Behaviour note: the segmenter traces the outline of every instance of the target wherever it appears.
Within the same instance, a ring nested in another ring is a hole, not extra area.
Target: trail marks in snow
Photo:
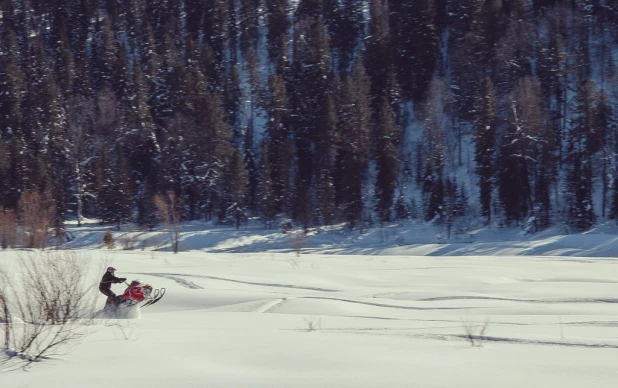
[[[271,283],[246,281],[234,279],[218,277],[214,276],[191,274],[165,273],[141,273],[141,275],[146,275],[155,276],[173,279],[180,277],[199,278],[223,281],[231,282],[250,285],[270,287],[276,287],[293,289],[304,290],[316,291],[323,292],[338,292],[338,290],[322,288],[318,287],[302,286],[290,284]]]
[[[185,289],[204,291],[191,295],[200,300],[205,299],[213,302],[194,304],[207,307],[203,311],[210,313],[270,314],[274,318],[311,316],[323,319],[326,327],[320,331],[408,337],[412,339],[459,342],[471,340],[465,329],[465,316],[478,318],[501,317],[490,323],[489,332],[479,339],[489,344],[500,344],[599,349],[618,349],[618,340],[613,336],[618,323],[613,317],[604,322],[596,316],[604,311],[611,312],[618,299],[610,292],[615,281],[606,273],[597,278],[596,267],[592,270],[589,263],[579,263],[574,260],[565,263],[551,259],[510,260],[487,258],[472,261],[468,258],[431,259],[427,258],[391,259],[385,265],[363,258],[330,258],[326,265],[319,256],[308,255],[307,263],[319,262],[323,271],[305,271],[299,266],[291,269],[269,266],[277,263],[266,259],[257,267],[245,270],[234,263],[218,267],[219,262],[211,262],[212,270],[173,269],[141,274],[172,280]],[[558,287],[556,283],[579,283],[582,287]],[[530,279],[525,266],[529,266],[538,277]],[[561,316],[579,316],[571,322],[563,322]],[[551,276],[558,270],[563,271],[559,277]],[[228,274],[227,267],[233,265],[233,271]],[[415,269],[410,263],[419,264]]]
[[[418,301],[425,302],[442,301],[465,300],[483,300],[506,301],[512,302],[533,303],[553,304],[574,303],[618,303],[618,299],[612,298],[576,298],[554,299],[527,299],[505,298],[485,296],[449,296],[447,297],[436,297],[419,299]]]
[[[287,300],[287,298],[280,298],[282,299],[278,299],[266,302],[266,303],[256,309],[254,312],[259,313],[268,313],[272,311],[274,309],[279,306]]]
[[[186,288],[193,289],[202,289],[204,288],[192,282],[181,277],[169,274],[148,274],[151,275],[167,278],[173,280],[177,283]]]

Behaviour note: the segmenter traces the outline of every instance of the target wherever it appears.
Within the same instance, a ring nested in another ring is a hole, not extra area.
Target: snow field
[[[282,253],[250,253],[220,254],[188,252],[175,255],[159,252],[113,251],[113,263],[120,276],[144,280],[156,287],[167,287],[167,295],[157,304],[140,310],[141,319],[100,319],[95,331],[66,355],[39,363],[27,371],[0,372],[0,386],[15,388],[47,386],[68,387],[122,387],[137,383],[151,387],[482,387],[609,387],[618,382],[618,310],[618,262],[605,259],[568,259],[553,257],[437,257],[334,255]],[[465,327],[487,323],[488,327],[477,348],[469,343]],[[89,250],[95,277],[99,261],[109,262],[109,251]],[[1,262],[14,260],[12,252],[1,252]],[[104,296],[98,299],[102,308]]]

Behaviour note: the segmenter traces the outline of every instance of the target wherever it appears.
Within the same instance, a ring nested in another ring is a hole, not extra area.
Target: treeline
[[[514,225],[533,220],[537,229],[560,223],[581,230],[590,228],[599,218],[618,218],[617,135],[613,108],[617,90],[614,50],[618,42],[618,0],[408,0],[173,0],[0,0],[0,206],[7,211],[17,209],[22,193],[38,193],[53,215],[53,225],[59,228],[70,217],[88,217],[119,225],[130,220],[148,228],[157,223],[154,195],[174,192],[185,220],[202,219],[238,224],[250,217],[260,217],[268,225],[279,217],[289,217],[304,227],[346,222],[353,227],[364,222],[387,222],[397,218],[417,218],[449,226],[454,220],[468,217]]]

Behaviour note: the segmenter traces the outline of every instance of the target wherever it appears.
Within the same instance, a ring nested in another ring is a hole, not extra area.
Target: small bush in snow
[[[111,231],[106,231],[106,232],[103,237],[103,242],[102,240],[103,245],[109,249],[113,249],[115,246],[115,240]]]
[[[87,333],[85,329],[92,322],[94,311],[97,279],[87,280],[89,262],[72,251],[30,253],[20,256],[16,267],[9,271],[6,266],[0,266],[0,315],[5,323],[1,327],[3,334],[3,345],[5,354],[10,358],[29,363],[42,360],[52,355],[63,354]]]
[[[290,234],[290,243],[292,247],[296,253],[296,256],[299,257],[302,250],[304,248],[307,246],[307,235],[305,231],[303,230],[299,230],[295,232]]]
[[[486,334],[489,328],[490,320],[488,319],[481,323],[473,320],[465,319],[462,323],[465,334],[465,338],[469,341],[470,345],[476,347],[482,347],[486,339]]]
[[[306,331],[310,332],[315,331],[321,329],[321,318],[305,317],[304,320],[306,324]]]

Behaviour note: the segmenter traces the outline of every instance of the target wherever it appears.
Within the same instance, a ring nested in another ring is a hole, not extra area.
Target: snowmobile
[[[165,288],[155,289],[149,284],[141,282],[140,280],[133,280],[130,284],[125,282],[128,286],[125,290],[123,294],[108,298],[105,305],[104,310],[114,309],[115,310],[121,307],[128,307],[137,305],[145,301],[140,307],[146,307],[158,302],[165,294],[166,290]]]

